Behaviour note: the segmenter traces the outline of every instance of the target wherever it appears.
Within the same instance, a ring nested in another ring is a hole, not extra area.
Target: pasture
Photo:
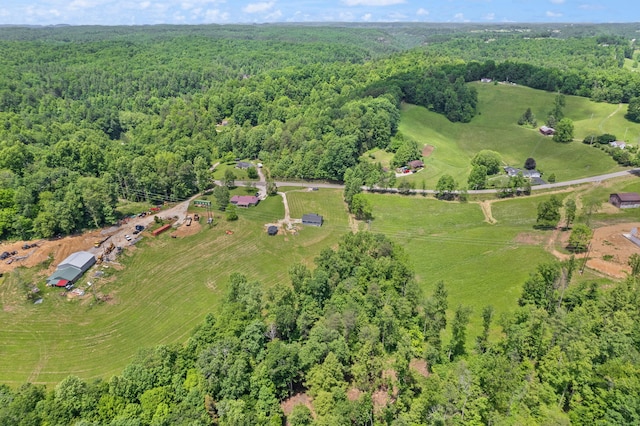
[[[539,169],[547,175],[554,173],[558,181],[596,175],[620,170],[619,166],[605,153],[581,143],[586,136],[593,133],[611,133],[636,145],[640,139],[640,125],[624,119],[626,106],[592,102],[584,97],[566,96],[565,116],[575,121],[574,142],[562,144],[540,134],[537,129],[520,126],[516,122],[529,106],[537,118],[539,126],[543,124],[554,102],[555,94],[518,86],[472,83],[478,91],[478,115],[469,123],[451,123],[443,116],[414,105],[403,105],[399,128],[401,132],[416,140],[420,146],[428,144],[436,147],[430,157],[425,159],[425,169],[421,173],[405,177],[420,188],[423,180],[427,188],[433,188],[442,174],[451,174],[461,186],[466,186],[471,160],[476,153],[485,148],[501,153],[504,163],[521,168],[527,157],[535,157]]]
[[[95,304],[91,295],[82,300],[69,300],[58,295],[61,291],[41,286],[44,300],[39,306],[25,301],[19,291],[18,274],[22,280],[43,282],[45,275],[36,276],[37,270],[26,270],[0,279],[1,322],[0,335],[0,376],[1,382],[16,385],[27,382],[55,384],[71,373],[86,379],[109,377],[122,371],[139,349],[159,345],[185,342],[195,326],[202,322],[207,313],[215,312],[223,302],[229,274],[240,271],[252,280],[258,280],[267,288],[279,283],[288,283],[288,267],[297,262],[311,263],[321,250],[337,243],[348,222],[342,203],[342,191],[322,190],[316,197],[319,204],[330,207],[319,211],[329,218],[326,229],[304,229],[295,235],[268,236],[263,225],[284,216],[281,197],[269,197],[255,208],[238,209],[239,221],[226,222],[220,212],[214,211],[218,224],[210,229],[202,219],[202,230],[195,235],[173,239],[167,233],[155,238],[148,235],[136,246],[126,250],[118,260],[122,267],[110,265],[104,278],[94,279],[87,274],[77,286],[85,287],[88,280],[92,280],[97,291],[109,295],[110,301]]]

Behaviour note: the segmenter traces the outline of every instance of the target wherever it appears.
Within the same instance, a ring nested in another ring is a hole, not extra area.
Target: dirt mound
[[[52,272],[58,263],[71,254],[77,251],[88,250],[93,247],[95,241],[104,238],[100,230],[96,230],[79,235],[69,236],[58,239],[27,241],[20,241],[0,244],[0,252],[12,252],[16,250],[17,254],[7,259],[0,262],[0,273],[9,272],[20,266],[29,267],[33,267],[46,261],[50,258],[53,259],[50,268]],[[21,248],[26,244],[33,245],[37,246],[26,249]]]

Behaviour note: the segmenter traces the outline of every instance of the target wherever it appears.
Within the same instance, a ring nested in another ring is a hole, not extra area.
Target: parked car
[[[127,235],[124,236],[127,241],[131,241],[132,239],[132,237],[131,236],[127,234]]]
[[[0,256],[0,260],[3,260],[9,257],[10,255],[10,253],[5,251],[6,252],[1,253]]]

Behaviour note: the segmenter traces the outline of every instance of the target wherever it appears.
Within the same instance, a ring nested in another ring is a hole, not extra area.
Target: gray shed
[[[310,213],[308,214],[304,214],[302,218],[302,225],[318,226],[318,227],[322,226],[323,222],[323,217],[320,215],[314,213]]]

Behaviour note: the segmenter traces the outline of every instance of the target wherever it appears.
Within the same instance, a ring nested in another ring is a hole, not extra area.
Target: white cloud
[[[405,0],[342,0],[342,2],[348,6],[386,6],[400,4],[405,3]]]
[[[421,8],[417,10],[416,14],[420,16],[425,16],[429,15],[429,11],[423,8]]]
[[[564,0],[549,0],[552,2],[550,3],[557,4],[562,4],[566,1]]]
[[[550,11],[547,11],[546,14],[547,17],[553,18],[557,18],[563,16],[562,13],[558,13]]]
[[[485,20],[489,20],[490,21],[495,19],[495,13],[487,13],[484,17]]]
[[[464,18],[464,14],[462,13],[458,13],[454,15],[454,21],[459,22],[469,22],[469,20]]]
[[[370,21],[372,18],[372,14],[370,13],[368,13],[364,15],[361,18],[361,20],[366,21]]]
[[[217,9],[210,9],[212,10],[207,10],[204,15],[204,18],[205,22],[210,22],[208,23],[215,22],[224,22],[229,20],[229,15],[227,12],[223,12]]]
[[[266,15],[264,18],[265,21],[279,21],[283,14],[281,10],[276,10],[271,13]]]
[[[251,3],[245,6],[242,10],[246,13],[256,13],[265,12],[272,8],[275,4],[275,1],[272,1],[268,2]]]

